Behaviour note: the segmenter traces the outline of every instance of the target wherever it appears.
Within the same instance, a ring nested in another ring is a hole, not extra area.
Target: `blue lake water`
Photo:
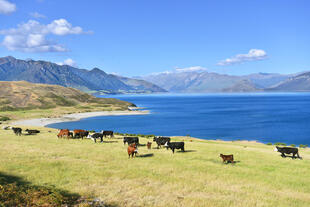
[[[78,128],[97,131],[102,130],[112,130],[117,132],[139,134],[152,134],[166,136],[188,135],[205,139],[240,140],[255,140],[266,143],[269,142],[283,142],[287,144],[310,144],[310,93],[285,93],[281,94],[220,94],[204,95],[198,94],[184,95],[185,94],[128,95],[102,96],[116,98],[134,103],[140,107],[144,107],[152,113],[145,115],[115,116],[94,117],[85,119],[75,122],[58,123],[49,125],[49,127],[56,128],[66,128],[73,129]]]

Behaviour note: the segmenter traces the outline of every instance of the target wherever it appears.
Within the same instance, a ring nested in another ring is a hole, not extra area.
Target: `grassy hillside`
[[[63,115],[65,113],[87,112],[92,111],[121,110],[127,110],[132,104],[121,100],[110,98],[97,98],[93,96],[75,89],[55,85],[35,84],[23,81],[14,81],[10,82],[4,81],[0,81],[0,117],[7,116],[13,119],[40,117],[44,116],[47,117]]]
[[[145,145],[139,148],[140,157],[128,159],[126,149],[119,136],[114,139],[106,139],[105,143],[94,143],[90,140],[69,140],[56,138],[57,130],[41,128],[42,133],[34,136],[15,136],[11,130],[0,130],[0,177],[14,176],[36,186],[48,186],[52,185],[57,189],[71,194],[89,198],[94,197],[104,201],[106,205],[115,206],[208,206],[216,207],[273,206],[289,207],[310,206],[310,149],[300,149],[300,154],[304,160],[293,160],[289,158],[281,158],[279,153],[273,151],[273,146],[250,142],[237,141],[233,142],[213,141],[206,141],[182,137],[172,139],[177,140],[185,140],[185,153],[179,152],[173,153],[164,149],[155,149],[147,150]],[[229,164],[222,164],[219,153],[233,154],[237,163],[233,165]],[[142,145],[151,140],[140,138]]]

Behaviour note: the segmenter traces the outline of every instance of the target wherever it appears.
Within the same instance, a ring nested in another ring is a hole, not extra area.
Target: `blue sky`
[[[32,58],[67,64],[73,64],[81,68],[90,69],[98,67],[107,72],[130,76],[142,75],[165,71],[172,71],[176,69],[193,70],[197,69],[237,75],[261,72],[293,73],[310,70],[310,1],[306,0],[209,0],[98,0],[87,1],[67,0],[0,0],[0,56],[12,56],[23,59]]]

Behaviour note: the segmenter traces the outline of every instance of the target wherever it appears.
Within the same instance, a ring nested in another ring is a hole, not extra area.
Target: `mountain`
[[[90,108],[91,106],[102,107],[115,107],[121,110],[127,110],[129,106],[134,106],[131,103],[111,98],[97,98],[89,94],[85,93],[73,88],[58,86],[59,85],[37,84],[31,83],[24,81],[0,81],[0,111],[14,110],[22,108],[32,109],[37,108],[49,108],[64,107],[75,106],[86,107]]]
[[[155,83],[157,85],[171,92],[194,93],[201,93],[224,92],[245,92],[260,91],[250,80],[244,81],[246,79],[242,77],[236,76],[206,72],[168,72],[166,73],[162,73],[141,77],[140,78],[149,82]]]
[[[284,81],[270,88],[266,89],[266,91],[272,91],[291,92],[299,92],[310,91],[310,72],[307,72],[291,77]]]
[[[268,73],[256,73],[254,74],[247,75],[245,76],[241,76],[244,78],[252,81],[256,86],[258,88],[262,89],[272,87],[277,84],[295,75],[290,74],[286,75],[287,74]]]
[[[114,75],[112,75],[116,78],[121,81],[125,84],[130,86],[131,87],[136,91],[142,91],[151,93],[152,92],[167,92],[166,90],[156,85],[151,83],[144,80],[134,79],[135,78],[130,78]]]
[[[105,72],[97,68],[91,69],[93,70],[80,69],[66,65],[60,65],[45,61],[23,60],[15,59],[14,57],[8,56],[9,57],[0,58],[0,81],[18,81],[22,80],[34,83],[52,84],[76,88],[83,91],[91,92],[120,93],[133,93],[137,92],[142,93],[146,92],[150,93],[155,92],[165,92],[165,90],[161,89],[153,84],[145,84],[138,90],[129,84],[127,84],[113,75],[105,73]],[[152,88],[156,88],[156,91],[153,91]],[[129,82],[129,77],[127,82]]]

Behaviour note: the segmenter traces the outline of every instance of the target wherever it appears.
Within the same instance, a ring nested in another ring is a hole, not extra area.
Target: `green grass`
[[[127,147],[123,145],[120,135],[114,139],[105,139],[110,143],[94,143],[90,140],[57,139],[55,129],[39,128],[43,133],[35,136],[15,136],[11,130],[0,130],[0,173],[19,177],[33,185],[40,186],[53,186],[57,189],[76,195],[77,194],[83,197],[100,198],[108,205],[115,206],[196,206],[224,207],[231,206],[275,206],[288,207],[310,206],[310,148],[300,149],[300,154],[304,159],[281,158],[279,153],[273,151],[273,146],[253,142],[239,141],[230,142],[218,141],[208,141],[185,137],[172,138],[176,140],[185,140],[186,153],[178,152],[172,154],[171,150],[161,149],[155,149],[154,142],[151,150],[147,150],[146,146],[140,146],[139,151],[140,157],[128,160]],[[223,164],[219,154],[233,154],[237,164]],[[146,144],[151,138],[140,138],[142,144]]]

